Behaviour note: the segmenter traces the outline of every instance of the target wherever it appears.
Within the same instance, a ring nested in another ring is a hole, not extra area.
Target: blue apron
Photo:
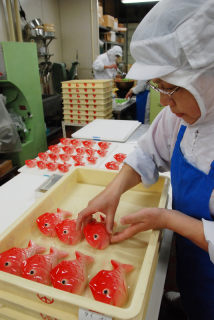
[[[140,92],[140,93],[136,95],[136,118],[139,122],[144,123],[145,119],[145,116],[146,106],[148,94],[151,91],[147,90],[144,90],[146,91]]]
[[[209,254],[189,240],[176,233],[177,267],[177,283],[183,305],[186,312],[190,320],[214,320],[214,265],[210,260]],[[171,160],[171,179],[173,194],[173,209],[180,211],[191,217],[201,220],[203,218],[212,222],[209,209],[209,202],[211,194],[214,188],[214,161],[212,162],[209,174],[207,175],[187,162],[182,155],[180,148],[180,143],[183,137],[186,127],[181,125]]]

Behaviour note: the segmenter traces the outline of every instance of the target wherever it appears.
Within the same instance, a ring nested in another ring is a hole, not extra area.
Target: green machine
[[[22,151],[2,155],[7,159],[11,159],[14,165],[19,167],[24,165],[26,159],[32,159],[38,156],[38,152],[43,152],[47,150],[46,129],[44,118],[42,99],[39,73],[37,51],[36,43],[3,42],[0,42],[0,93],[7,97],[6,109],[12,109],[14,113],[18,114],[21,118],[26,127],[26,130],[22,130],[18,129],[18,133],[22,144]]]
[[[156,90],[150,89],[150,124],[152,123],[155,118],[164,107],[160,104],[160,93],[155,91]]]

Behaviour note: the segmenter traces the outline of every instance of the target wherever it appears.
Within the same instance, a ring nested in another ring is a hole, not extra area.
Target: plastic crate
[[[88,121],[92,121],[96,119],[108,119],[112,117],[112,112],[108,113],[107,115],[103,116],[94,116],[90,115],[92,116],[86,115],[70,115],[64,114],[64,121],[71,120],[77,121],[80,120]]]
[[[71,211],[75,219],[79,212],[87,206],[89,200],[102,191],[104,187],[114,179],[117,173],[104,170],[77,167],[66,174],[33,205],[8,228],[0,236],[0,253],[13,247],[27,247],[29,240],[33,239],[38,244],[47,247],[47,253],[52,245],[61,250],[68,251],[70,255],[64,259],[74,259],[76,250],[95,258],[95,262],[88,269],[89,280],[103,269],[113,269],[109,260],[113,259],[123,263],[132,263],[135,269],[126,276],[128,287],[128,298],[126,304],[122,307],[117,307],[96,301],[90,296],[88,287],[82,296],[72,294],[0,271],[0,302],[3,306],[0,311],[6,308],[11,308],[26,315],[30,313],[37,319],[42,318],[42,313],[56,320],[78,320],[79,307],[110,316],[116,320],[143,320],[145,316],[157,263],[162,234],[161,230],[151,230],[139,233],[130,239],[110,246],[104,250],[98,250],[91,247],[85,240],[74,246],[69,246],[62,243],[56,238],[49,238],[41,234],[36,223],[36,219],[45,212],[56,212],[57,207]],[[161,176],[156,184],[146,189],[140,184],[123,194],[116,213],[115,220],[117,224],[116,231],[120,231],[124,228],[119,221],[122,216],[135,212],[144,207],[158,207],[162,208],[166,206],[168,190],[170,182],[167,177]],[[22,319],[17,317],[11,319]],[[23,316],[23,320],[28,318]]]
[[[73,88],[67,86],[66,89],[64,86],[62,89],[62,93],[65,94],[69,93],[86,94],[104,94],[108,92],[112,92],[112,86],[104,88]]]
[[[70,108],[65,108],[67,107],[63,108],[63,114],[66,115],[64,114],[71,115],[69,114],[78,115],[88,115],[93,116],[95,115],[100,116],[104,116],[106,115],[113,110],[112,107],[105,109],[103,110],[105,111],[101,111],[97,110],[98,111],[92,110],[82,110]]]
[[[71,98],[67,99],[63,99],[63,104],[67,104],[67,103],[84,105],[87,104],[93,104],[97,105],[95,104],[103,105],[112,101],[112,97],[107,97],[109,98],[101,99],[83,99],[85,98],[81,99],[78,98],[78,99]]]
[[[64,108],[70,108],[82,110],[104,110],[109,108],[112,107],[112,100],[111,102],[104,104],[70,104],[72,103],[68,104],[65,103],[63,104]]]
[[[66,81],[62,82],[62,89],[67,88],[79,88],[83,89],[86,88],[91,88],[91,89],[112,87],[113,85],[113,80],[108,80],[110,79],[104,80],[97,80],[91,79],[87,79],[85,80],[78,80]]]
[[[110,91],[102,94],[98,94],[94,93],[95,94],[79,93],[63,93],[62,98],[65,99],[77,99],[75,100],[80,99],[105,99],[111,97],[112,97],[112,92]]]

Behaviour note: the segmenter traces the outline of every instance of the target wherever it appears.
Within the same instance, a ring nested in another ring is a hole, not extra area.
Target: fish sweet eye
[[[49,226],[49,223],[45,223],[44,226],[47,227]]]
[[[34,270],[32,270],[29,272],[32,276],[34,274]]]
[[[5,265],[6,267],[9,266],[9,262],[5,262]]]
[[[68,230],[63,230],[63,234],[67,234],[68,232]]]
[[[63,285],[66,284],[66,280],[63,279],[61,282]]]
[[[110,292],[109,291],[108,289],[104,289],[103,292],[104,295],[106,295]]]
[[[94,234],[93,237],[96,241],[99,237],[97,234]]]

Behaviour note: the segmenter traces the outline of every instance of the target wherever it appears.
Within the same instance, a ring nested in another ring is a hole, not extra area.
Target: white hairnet
[[[170,73],[178,69],[184,69],[188,70],[202,68],[214,62],[214,56],[213,52],[214,46],[214,0],[162,0],[148,13],[137,28],[132,38],[130,46],[130,50],[133,57],[136,60],[126,77],[138,80],[145,80],[160,77]]]
[[[116,61],[117,57],[118,56],[122,56],[122,51],[121,47],[116,45],[116,46],[113,47],[107,51],[108,57],[109,55],[110,60]]]

